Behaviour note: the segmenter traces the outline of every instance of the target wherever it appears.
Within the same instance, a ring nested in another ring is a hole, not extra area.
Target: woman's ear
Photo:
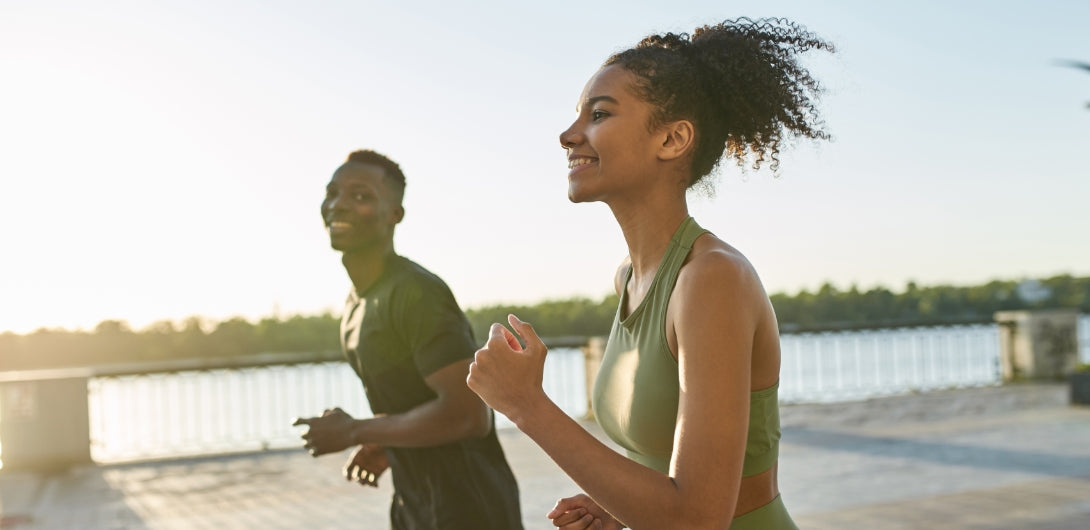
[[[692,123],[688,120],[679,120],[663,126],[663,142],[659,150],[658,157],[663,160],[673,160],[688,155],[695,146],[695,131]]]

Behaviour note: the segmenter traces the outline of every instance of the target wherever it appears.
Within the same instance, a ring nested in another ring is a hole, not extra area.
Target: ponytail
[[[743,168],[749,160],[755,170],[767,161],[774,172],[778,170],[780,145],[786,136],[826,140],[830,138],[814,104],[823,88],[797,60],[799,53],[815,49],[833,52],[835,47],[793,22],[783,19],[757,19],[741,18],[698,28],[691,33],[650,35],[633,48],[614,54],[603,65],[619,65],[637,76],[636,92],[655,107],[652,118],[656,125],[680,119],[692,120],[697,133],[689,184],[690,188],[713,171],[724,158],[732,158]]]

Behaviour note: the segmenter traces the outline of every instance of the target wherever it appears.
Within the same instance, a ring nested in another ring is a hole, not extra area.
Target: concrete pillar
[[[56,471],[73,466],[91,463],[88,404],[88,374],[82,371],[64,370],[0,373],[0,427],[0,455],[4,470]]]
[[[1078,361],[1078,347],[1077,324],[1079,313],[1074,309],[1056,309],[1029,311],[1003,311],[995,313],[994,319],[1000,324],[1000,361],[1003,381],[1031,379],[1058,379],[1071,374]]]
[[[594,383],[603,358],[606,341],[605,337],[591,337],[582,349],[584,355],[585,369],[585,384],[587,400],[586,414],[583,419],[594,419],[593,409],[591,403]]]

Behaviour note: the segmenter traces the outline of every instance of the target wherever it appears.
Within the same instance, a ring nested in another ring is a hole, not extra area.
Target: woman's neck
[[[689,216],[685,199],[682,193],[680,200],[673,198],[609,205],[621,229],[626,241],[633,269],[633,277],[639,279],[655,273],[673,235],[684,220]]]

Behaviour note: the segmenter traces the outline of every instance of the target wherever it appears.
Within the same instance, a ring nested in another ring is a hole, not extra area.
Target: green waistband
[[[780,428],[778,404],[778,383],[773,386],[750,393],[750,405],[749,424],[743,471],[743,477],[752,476],[771,469],[777,460],[780,435]]]

